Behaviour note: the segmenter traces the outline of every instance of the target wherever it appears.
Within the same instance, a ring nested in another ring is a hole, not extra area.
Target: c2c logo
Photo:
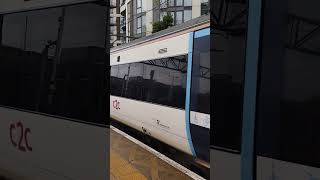
[[[32,151],[32,147],[29,145],[28,140],[30,133],[31,135],[31,130],[28,128],[24,128],[23,124],[20,122],[16,122],[18,123],[14,123],[10,124],[10,128],[9,130],[10,136],[10,140],[13,146],[19,150],[23,152],[30,151]],[[18,139],[19,139],[18,142],[14,139],[14,134],[18,134],[20,135]],[[25,146],[23,145],[24,143],[25,145]]]
[[[113,108],[117,110],[121,109],[120,108],[120,102],[118,100],[114,100],[113,103]]]

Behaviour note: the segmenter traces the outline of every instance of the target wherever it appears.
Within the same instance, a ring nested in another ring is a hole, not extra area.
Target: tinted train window
[[[41,79],[43,76],[44,62],[48,62],[53,61],[53,57],[49,55],[49,48],[48,43],[57,41],[58,29],[59,26],[58,19],[62,10],[56,8],[54,9],[42,10],[15,14],[5,15],[3,17],[1,50],[0,55],[1,81],[3,83],[1,90],[1,96],[0,100],[2,105],[31,110],[39,110],[41,85],[40,84]]]
[[[128,98],[152,103],[174,107],[184,109],[185,107],[185,98],[187,66],[187,56],[181,56],[177,57],[172,57],[163,59],[151,60],[142,62],[120,65],[112,66],[111,71],[111,79],[112,77],[111,86],[111,94],[116,96],[120,96]]]
[[[123,97],[126,97],[125,92],[126,92],[127,82],[128,76],[129,64],[124,64],[120,65],[116,65],[111,67],[110,86],[111,92],[110,90],[111,95]]]
[[[281,3],[278,1],[266,1],[263,25],[263,35],[262,50],[259,93],[258,124],[257,150],[259,155],[270,157],[282,160],[301,163],[320,167],[320,113],[319,109],[320,105],[320,34],[318,30],[320,25],[319,5],[319,1],[315,0],[310,0],[308,3],[300,1],[288,1]],[[266,8],[268,7],[277,7],[275,8]]]
[[[213,52],[211,52],[213,77],[211,85],[212,87],[212,109],[213,118],[212,123],[210,144],[220,149],[225,149],[240,150],[241,142],[242,118],[244,79],[244,69],[246,45],[247,21],[247,1],[238,1],[214,0],[212,7],[212,33],[211,31]]]
[[[192,74],[191,100],[191,104],[190,105],[191,111],[201,112],[203,113],[210,114],[210,75],[211,71],[210,66],[210,35],[198,38],[197,37],[194,41],[193,61]]]
[[[106,7],[93,3],[87,3],[85,4],[31,11],[21,13],[9,14],[3,16],[3,22],[1,26],[0,65],[0,80],[2,84],[0,91],[0,104],[6,106],[72,118],[94,122],[105,123],[104,120],[98,119],[103,110],[103,105],[101,99],[104,90],[103,86],[104,69],[105,57]]]

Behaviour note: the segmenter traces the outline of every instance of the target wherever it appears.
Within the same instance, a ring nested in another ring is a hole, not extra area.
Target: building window
[[[190,10],[185,10],[184,13],[184,22],[188,21],[192,19],[192,11]]]
[[[175,24],[179,24],[183,23],[183,11],[177,11],[176,13]]]
[[[160,7],[161,9],[170,7],[185,6],[192,6],[192,0],[160,0]]]
[[[162,21],[164,16],[168,15],[168,13],[171,15],[174,21],[174,24],[177,25],[192,19],[192,11],[190,10],[185,10],[183,11],[174,11],[170,12],[164,11],[160,12],[160,21]]]
[[[167,14],[167,12],[160,12],[160,21],[162,21],[164,16],[168,15]]]
[[[160,0],[160,21],[162,21],[164,16],[165,16],[169,13],[170,13],[173,19],[174,26],[175,25],[180,24],[184,22],[192,19],[192,0]],[[170,11],[169,12],[168,6],[170,7]]]
[[[136,23],[137,27],[136,34],[139,36],[143,34],[144,32],[145,34],[145,15],[141,16],[138,17],[136,22],[137,24]]]
[[[169,13],[173,19],[175,23],[175,12],[173,11],[174,12],[169,12]]]
[[[192,0],[184,0],[184,6],[192,6]]]
[[[175,0],[168,0],[168,4],[170,7],[174,7],[175,5]]]
[[[145,23],[145,17],[144,13],[145,14],[142,9],[143,9],[142,6],[142,0],[137,0],[136,3],[136,13],[137,11],[136,16],[135,23],[136,29],[135,27],[136,31],[135,32],[136,36],[142,36],[145,31],[144,29]]]
[[[183,0],[176,0],[176,6],[183,6]]]
[[[209,4],[208,0],[201,0],[201,15],[207,15],[209,12]]]
[[[137,14],[142,13],[142,0],[137,0]]]
[[[160,0],[160,8],[167,8],[167,3],[168,5],[167,1],[168,0]]]
[[[137,34],[141,34],[142,32],[142,16],[141,16],[137,18]]]

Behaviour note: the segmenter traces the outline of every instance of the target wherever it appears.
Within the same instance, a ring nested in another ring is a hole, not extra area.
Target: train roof
[[[39,0],[35,1],[19,0],[0,0],[0,15],[27,11],[50,8],[69,5],[93,2],[99,2],[96,0]]]
[[[203,16],[190,20],[186,22],[166,29],[138,39],[113,48],[111,49],[111,53],[134,46],[150,41],[161,38],[162,37],[171,35],[175,33],[178,33],[202,26],[207,24],[207,28],[209,26],[210,22],[210,17],[208,14],[207,16]]]

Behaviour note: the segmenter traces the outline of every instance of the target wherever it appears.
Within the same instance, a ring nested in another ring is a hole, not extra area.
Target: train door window
[[[320,120],[320,83],[320,34],[318,30],[320,23],[315,19],[319,19],[319,1],[312,0],[307,2],[295,1],[288,1],[280,3],[279,1],[266,1],[263,25],[263,34],[261,66],[258,102],[257,131],[256,149],[259,156],[268,157],[274,159],[298,163],[311,166],[320,167]],[[275,8],[266,8],[268,7],[277,7]]]
[[[213,52],[211,53],[213,77],[211,83],[212,104],[213,115],[210,144],[215,148],[240,153],[241,142],[243,99],[245,58],[247,25],[247,13],[242,13],[247,11],[247,1],[238,1],[238,2],[222,0],[216,0],[218,1],[213,1],[212,12],[216,18],[213,18],[212,27],[212,42]],[[237,20],[233,21],[233,17],[239,17]]]
[[[209,162],[209,154],[210,132],[210,79],[211,75],[210,48],[210,29],[205,29],[195,32],[195,37],[193,47],[193,56],[191,85],[190,114],[190,131],[192,135],[192,139],[194,146],[195,151],[197,156]]]
[[[206,36],[195,38],[194,42],[193,59],[192,73],[191,92],[191,102],[190,107],[191,111],[202,112],[200,113],[210,114],[210,75],[211,71],[210,66],[210,37],[211,36],[207,35]]]

